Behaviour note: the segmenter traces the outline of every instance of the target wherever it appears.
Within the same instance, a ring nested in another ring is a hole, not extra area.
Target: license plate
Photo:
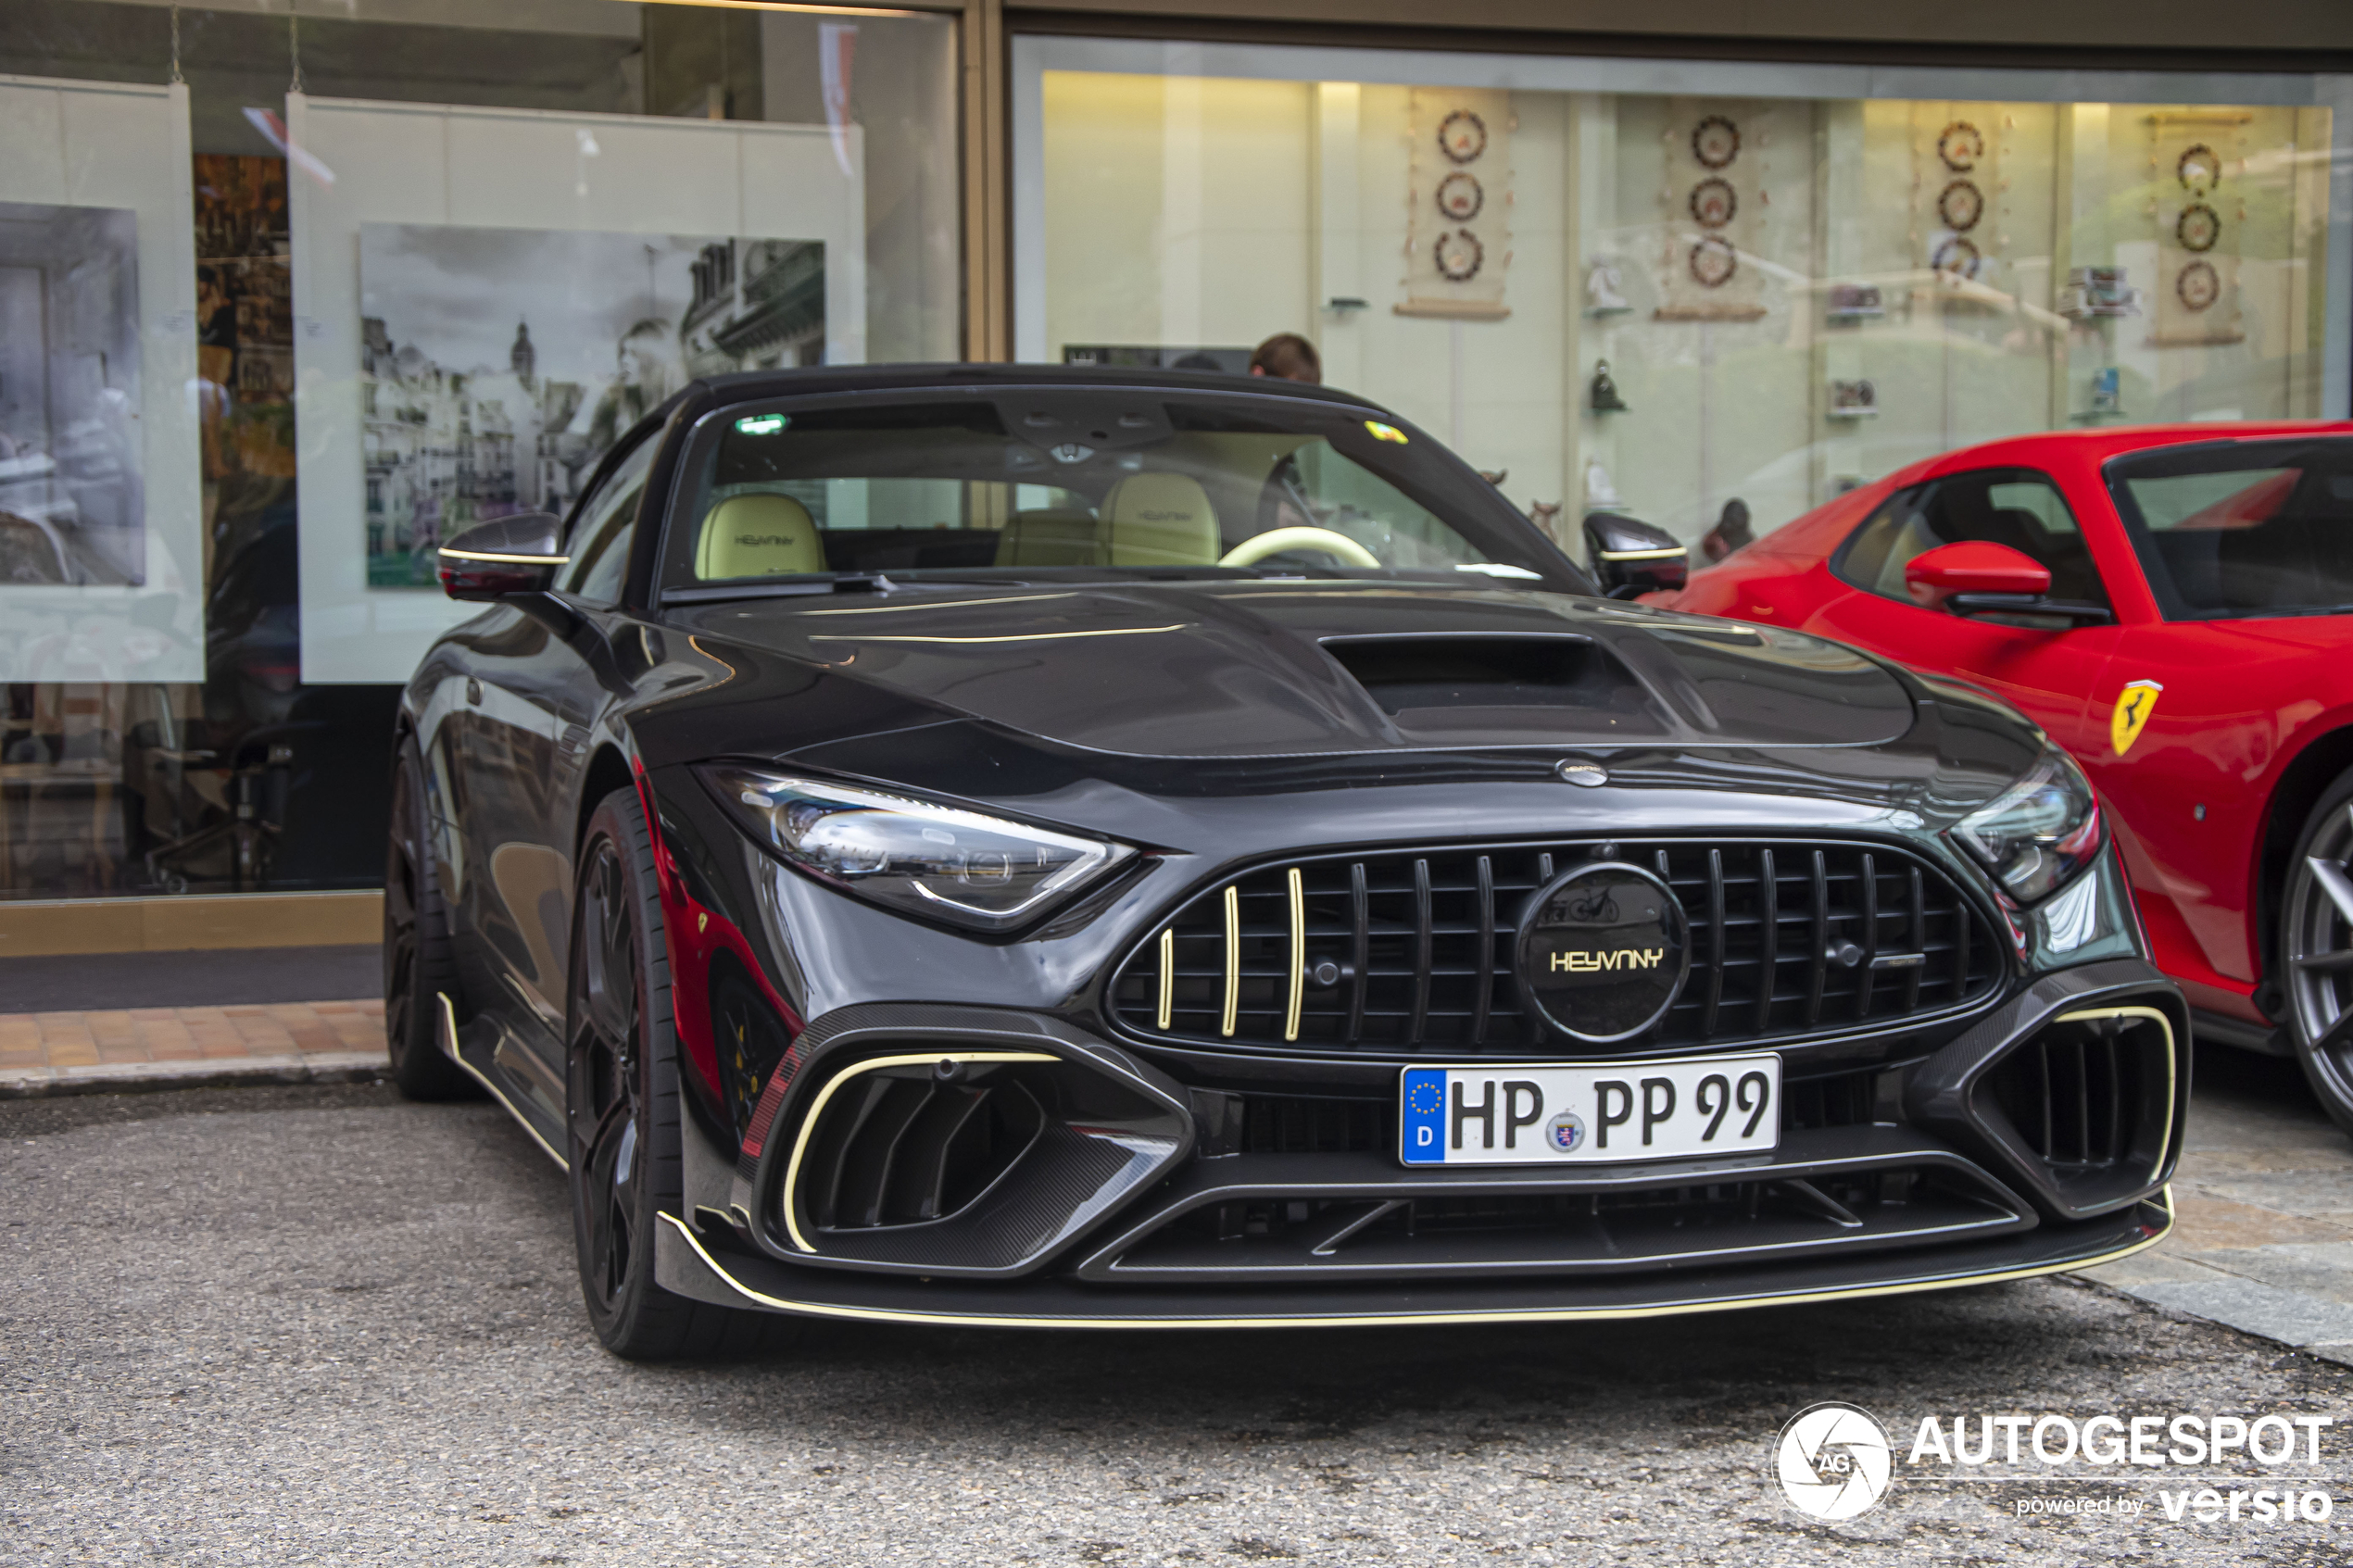
[[[1401,1157],[1407,1165],[1474,1164],[1575,1165],[1773,1150],[1779,1143],[1780,1062],[1774,1054],[1704,1060],[1546,1066],[1407,1067],[1401,1083]]]

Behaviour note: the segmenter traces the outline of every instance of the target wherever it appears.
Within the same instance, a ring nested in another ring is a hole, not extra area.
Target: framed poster
[[[826,281],[823,241],[372,223],[360,227],[361,367],[367,586],[439,592],[434,551],[440,541],[479,521],[535,509],[565,514],[616,440],[695,375],[824,362]]]
[[[434,588],[433,549],[468,521],[569,505],[612,439],[695,375],[770,365],[862,362],[864,352],[862,144],[853,126],[840,142],[827,126],[541,112],[294,96],[286,101],[290,163],[303,681],[312,684],[401,682],[439,633],[477,612]]]
[[[0,77],[0,680],[18,682],[168,682],[203,679],[204,541],[197,412],[206,390],[198,373],[187,90]]]

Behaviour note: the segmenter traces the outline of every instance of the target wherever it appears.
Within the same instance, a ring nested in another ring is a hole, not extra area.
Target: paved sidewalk
[[[2160,1247],[2119,1263],[2083,1272],[2087,1277],[2145,1301],[2212,1320],[2353,1366],[2353,1140],[2329,1122],[2312,1099],[2295,1064],[2211,1047],[2197,1053],[2195,1096],[2180,1172],[2172,1187],[2178,1213],[2175,1232]]]
[[[375,999],[282,1004],[0,1014],[0,1098],[132,1086],[166,1086],[253,1079],[305,1081],[371,1076],[384,1068],[384,1003]]]

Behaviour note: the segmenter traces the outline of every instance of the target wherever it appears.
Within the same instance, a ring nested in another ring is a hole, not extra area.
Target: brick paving
[[[296,1060],[308,1057],[384,1052],[384,1003],[372,999],[288,1004],[68,1011],[0,1014],[0,1071],[83,1068],[105,1065]]]

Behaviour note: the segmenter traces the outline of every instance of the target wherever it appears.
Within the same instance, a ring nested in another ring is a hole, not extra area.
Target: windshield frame
[[[2336,427],[2309,434],[2230,437],[2183,441],[2143,447],[2109,458],[2101,466],[2101,478],[2160,617],[2168,622],[2280,620],[2353,615],[2353,602],[2300,608],[2267,607],[2244,610],[2194,606],[2183,596],[2157,538],[2131,488],[2131,481],[2186,476],[2193,473],[2296,467],[2298,456],[2316,446],[2337,446],[2347,453],[2347,470],[2353,470],[2353,433]],[[2200,469],[2196,459],[2225,455],[2232,460],[2219,468]]]
[[[1331,578],[1470,588],[1518,587],[1597,596],[1598,591],[1567,553],[1455,453],[1404,420],[1375,405],[1329,397],[1287,397],[1276,387],[1240,391],[1212,384],[1195,388],[1129,383],[1125,378],[1075,387],[1068,381],[998,382],[745,395],[716,401],[696,416],[681,442],[653,549],[649,602],[663,605],[831,592],[839,583],[866,583],[900,588],[1050,581],[1060,583]],[[673,535],[700,489],[699,479],[734,420],[760,414],[979,401],[993,407],[1006,398],[1039,394],[1065,400],[1076,391],[1223,406],[1279,421],[1286,408],[1321,422],[1336,416],[1369,418],[1394,427],[1433,457],[1452,492],[1432,496],[1395,486],[1481,553],[1540,573],[1533,578],[1462,570],[1438,573],[1392,569],[1333,571],[1294,567],[1084,566],[921,569],[904,575],[836,571],[711,584],[677,577]]]

